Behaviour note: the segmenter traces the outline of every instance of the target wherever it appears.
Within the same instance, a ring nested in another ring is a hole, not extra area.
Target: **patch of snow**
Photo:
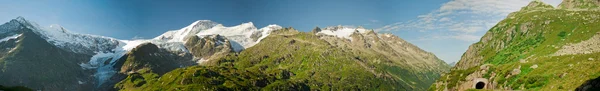
[[[16,35],[9,36],[5,38],[1,39],[0,38],[0,42],[4,42],[10,40],[11,39],[15,39],[21,36],[23,34],[14,34]]]
[[[344,38],[352,40],[350,36],[351,35],[356,32],[360,33],[364,33],[368,30],[361,27],[357,28],[355,28],[351,26],[345,26],[337,25],[339,26],[331,27],[327,27],[323,29],[319,32],[316,34],[321,34],[330,35],[342,38]]]
[[[263,28],[259,29],[259,31],[261,31],[262,36],[256,41],[259,42],[263,39],[267,37],[269,35],[270,35],[271,32],[275,30],[281,29],[284,28],[278,25],[272,24],[273,25],[269,25]]]
[[[150,42],[156,45],[160,48],[168,50],[174,52],[189,53],[189,52],[182,42],[165,42],[153,40],[153,41]]]
[[[384,36],[388,37],[392,37],[392,35],[390,34],[384,34]]]
[[[128,51],[136,47],[141,44],[151,42],[148,40],[120,40],[126,44],[127,45],[120,47],[124,50],[127,50]]]

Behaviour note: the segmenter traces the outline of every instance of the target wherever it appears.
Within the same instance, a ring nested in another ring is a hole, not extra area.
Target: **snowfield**
[[[337,26],[331,27],[327,27],[323,29],[319,32],[316,34],[321,34],[334,36],[342,38],[345,38],[351,40],[353,39],[349,36],[356,32],[360,33],[364,33],[368,30],[361,27],[356,28],[352,26],[343,26],[339,25]]]

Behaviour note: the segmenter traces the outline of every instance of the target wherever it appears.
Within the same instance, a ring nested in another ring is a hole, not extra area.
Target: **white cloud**
[[[454,0],[443,4],[440,8],[429,13],[422,15],[417,16],[418,20],[407,21],[403,22],[399,22],[387,25],[375,30],[380,31],[419,31],[423,32],[427,31],[440,32],[451,34],[452,35],[443,35],[452,38],[467,41],[477,40],[480,38],[474,38],[482,35],[475,35],[477,34],[481,34],[490,28],[498,22],[506,17],[509,13],[517,11],[521,9],[521,7],[526,6],[532,0]],[[562,1],[560,0],[542,0],[542,1],[550,4],[556,6]]]
[[[444,17],[440,19],[439,22],[447,22],[451,20],[451,19],[447,17]]]

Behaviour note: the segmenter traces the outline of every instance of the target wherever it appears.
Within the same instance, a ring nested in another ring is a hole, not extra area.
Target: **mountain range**
[[[7,86],[22,86],[36,90],[59,90],[63,91],[84,90],[194,90],[426,90],[442,73],[447,72],[450,67],[431,53],[423,50],[392,34],[379,34],[372,30],[360,27],[344,26],[336,26],[321,28],[317,27],[310,32],[302,32],[290,27],[286,28],[276,25],[271,25],[261,28],[256,28],[251,22],[229,27],[209,20],[199,20],[186,27],[176,30],[167,31],[163,34],[152,39],[122,40],[103,36],[74,33],[59,25],[53,25],[49,27],[42,27],[22,16],[0,25],[0,81],[0,85]]]

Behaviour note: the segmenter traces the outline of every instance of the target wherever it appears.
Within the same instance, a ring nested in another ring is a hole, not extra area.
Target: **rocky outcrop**
[[[222,36],[218,35],[213,35],[209,36],[206,36],[202,38],[200,38],[197,36],[193,36],[188,38],[186,43],[185,44],[186,47],[191,53],[195,58],[196,61],[197,59],[197,63],[207,65],[211,63],[210,60],[214,60],[222,57],[228,54],[233,52],[232,43],[226,38]],[[204,63],[204,62],[208,62],[209,63]]]
[[[321,31],[323,31],[318,27],[316,27],[310,32],[316,34],[317,33]]]
[[[481,65],[483,62],[483,58],[480,54],[481,49],[484,45],[480,43],[475,43],[477,44],[470,45],[466,52],[463,54],[461,58],[452,69],[456,69],[463,70],[479,65]],[[484,37],[486,37],[485,34]]]
[[[564,46],[559,50],[553,54],[554,56],[571,55],[584,54],[588,54],[593,53],[600,52],[600,33],[599,31],[596,35],[589,39],[578,43],[569,44]]]

